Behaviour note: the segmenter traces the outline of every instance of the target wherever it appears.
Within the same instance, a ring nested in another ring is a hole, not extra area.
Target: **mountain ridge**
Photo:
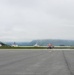
[[[41,46],[46,46],[50,43],[54,45],[55,46],[74,46],[74,40],[68,40],[56,39],[41,39],[43,40],[39,39],[41,40],[33,40],[30,42],[16,42],[17,45],[22,46],[34,46],[36,43]],[[11,45],[15,43],[12,42],[6,42],[6,44]]]

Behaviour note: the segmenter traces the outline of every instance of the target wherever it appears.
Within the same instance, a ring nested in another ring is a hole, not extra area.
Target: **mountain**
[[[54,39],[45,39],[43,40],[34,40],[30,42],[16,42],[17,45],[22,46],[34,46],[36,43],[41,46],[46,46],[50,43],[54,45],[55,46],[74,46],[74,40],[62,40],[56,39],[58,40]],[[12,42],[8,42],[5,44],[11,45],[14,43]]]
[[[50,43],[54,45],[55,46],[74,46],[74,39],[73,41],[71,40],[57,40],[49,39],[47,40],[34,40],[31,42],[29,43],[32,45],[34,45],[36,43],[41,46],[46,46]]]
[[[0,41],[0,46],[10,46],[6,44]]]
[[[15,42],[16,46],[17,45],[20,46],[29,46],[30,45],[29,42]],[[13,45],[15,43],[14,42],[6,42],[6,44],[11,45]]]

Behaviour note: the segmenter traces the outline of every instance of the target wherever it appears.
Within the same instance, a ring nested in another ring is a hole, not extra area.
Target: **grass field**
[[[9,47],[5,46],[1,46],[3,47],[0,47],[0,49],[47,49],[47,47],[43,47],[41,46],[37,47],[31,46],[25,46],[21,47],[23,46],[19,47],[11,47],[7,46]],[[74,46],[58,46],[57,48],[57,46],[52,49],[74,49]]]

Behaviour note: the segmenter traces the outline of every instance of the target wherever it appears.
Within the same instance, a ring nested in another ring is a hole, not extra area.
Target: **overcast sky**
[[[3,41],[30,41],[34,39],[69,39],[74,40],[74,0],[0,0],[0,40]]]

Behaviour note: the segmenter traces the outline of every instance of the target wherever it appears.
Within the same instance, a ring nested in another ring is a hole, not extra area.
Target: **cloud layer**
[[[74,7],[74,1],[72,0],[0,0],[0,31],[1,29],[0,34],[0,40],[3,41],[29,41],[35,39],[70,39],[74,40],[74,34],[73,36],[74,30],[74,9],[73,11]]]

